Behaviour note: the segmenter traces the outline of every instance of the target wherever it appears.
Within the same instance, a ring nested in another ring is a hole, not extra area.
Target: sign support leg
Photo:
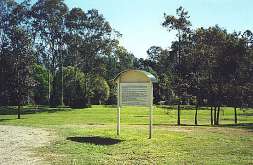
[[[120,106],[118,106],[117,113],[117,135],[120,135]]]
[[[120,81],[118,81],[117,86],[118,90],[117,99],[117,134],[119,137],[120,133],[120,102],[121,98],[120,89]]]
[[[150,112],[149,117],[149,139],[153,138],[152,137],[152,106],[150,106],[150,110],[149,114]]]

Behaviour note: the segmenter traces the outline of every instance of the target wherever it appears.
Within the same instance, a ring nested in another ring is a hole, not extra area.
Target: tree
[[[161,47],[157,46],[152,46],[147,50],[148,58],[146,61],[148,61],[148,65],[156,72],[157,78],[159,82],[158,85],[155,85],[156,90],[154,90],[155,103],[156,102],[160,100],[166,101],[167,104],[172,103],[174,95],[172,88],[172,76],[173,78],[172,72],[174,61],[175,60],[172,53],[170,53],[170,51],[166,49],[162,49]]]
[[[87,106],[87,102],[85,94],[85,75],[80,70],[70,66],[67,67],[63,69],[63,70],[65,82],[64,85],[64,94],[65,92],[64,99],[64,104],[75,108],[80,107],[85,107]],[[58,72],[56,80],[59,79],[61,79],[61,74],[62,73]],[[57,96],[58,100],[60,100],[60,96],[59,91]],[[59,80],[58,83],[60,82]]]
[[[0,21],[0,105],[6,105],[11,104],[11,91],[10,93],[11,88],[9,86],[8,80],[11,76],[13,71],[13,67],[12,62],[13,64],[13,59],[11,55],[12,54],[11,49],[8,49],[12,46],[10,44],[9,33],[9,27],[11,23],[10,21],[11,14],[13,9],[16,5],[15,1],[11,1],[3,0],[4,1],[0,1],[0,16],[1,14]]]
[[[108,100],[110,93],[109,94],[110,90],[110,89],[108,84],[104,78],[100,77],[96,77],[95,80],[93,80],[94,85],[92,91],[93,95],[92,99],[94,100],[93,103],[100,104],[104,103]]]
[[[27,69],[27,73],[24,77],[35,79],[35,87],[31,80],[28,88],[24,83],[22,89],[27,90],[26,95],[22,102],[27,102],[33,93],[35,100],[38,104],[45,104],[45,90],[47,90],[47,102],[54,106],[63,103],[64,98],[64,75],[63,66],[73,66],[75,71],[74,74],[77,78],[73,78],[77,86],[82,91],[80,95],[85,95],[82,100],[86,106],[95,91],[93,81],[97,80],[99,85],[104,84],[101,89],[97,88],[96,92],[103,95],[102,102],[106,99],[108,92],[100,93],[101,90],[106,91],[107,87],[105,81],[111,80],[121,69],[132,68],[136,59],[133,54],[129,53],[125,48],[119,46],[118,37],[120,37],[120,33],[112,29],[109,23],[97,10],[93,9],[86,12],[79,8],[73,8],[70,12],[63,0],[39,0],[31,5],[28,0],[19,4],[14,1],[3,0],[0,3],[1,20],[0,25],[0,63],[1,63],[0,90],[1,105],[12,105],[16,104],[13,98],[16,89],[8,84],[9,81],[18,87],[17,83],[22,81],[17,76],[16,81],[10,81],[15,79],[14,72],[18,70],[15,68]],[[80,76],[79,72],[82,72],[84,80],[80,86],[78,75]],[[112,61],[117,61],[115,60],[120,59],[121,66],[115,63],[115,67],[112,69]],[[22,68],[20,64],[24,64],[27,68]],[[114,74],[109,74],[111,69]],[[18,42],[24,41],[23,45]],[[17,61],[17,65],[12,64]],[[102,81],[102,77],[107,80]],[[33,89],[29,89],[32,85]],[[47,86],[44,82],[47,81]],[[7,89],[6,85],[9,85]]]
[[[184,8],[180,6],[176,11],[176,16],[177,14],[178,18],[174,16],[170,15],[164,14],[164,21],[161,25],[169,30],[167,31],[176,30],[177,32],[178,41],[173,44],[178,46],[174,50],[177,55],[177,59],[175,72],[174,73],[178,76],[174,76],[174,80],[176,80],[174,84],[174,90],[176,90],[176,94],[180,97],[182,96],[185,91],[184,86],[183,80],[186,76],[187,75],[183,73],[184,69],[182,58],[183,53],[185,53],[182,45],[186,40],[187,42],[187,34],[188,34],[190,30],[189,28],[191,25],[190,21],[188,20],[189,18],[188,13]],[[180,105],[181,99],[179,99],[178,104],[178,119],[177,124],[180,125]]]
[[[40,0],[32,6],[31,15],[33,19],[33,23],[32,23],[34,30],[34,35],[38,44],[42,45],[45,49],[47,56],[45,60],[45,65],[49,71],[48,74],[48,100],[52,106],[56,103],[55,96],[56,92],[55,87],[56,89],[56,82],[54,79],[58,68],[63,68],[62,62],[63,62],[62,52],[63,46],[63,39],[65,27],[64,26],[64,17],[67,13],[68,9],[65,3],[61,0]],[[52,87],[51,86],[50,73],[53,79],[52,83]],[[51,91],[52,88],[52,92]]]
[[[83,40],[82,39],[82,44],[80,48],[80,52],[83,63],[82,62],[81,70],[84,72],[86,80],[85,83],[85,88],[88,100],[88,103],[90,103],[90,99],[92,96],[92,92],[90,87],[92,86],[92,80],[99,75],[103,74],[104,70],[99,64],[101,64],[100,60],[103,55],[108,54],[110,53],[110,49],[108,51],[108,47],[110,48],[111,40],[110,36],[111,38],[112,29],[110,25],[101,14],[99,14],[97,10],[88,10],[86,13],[85,26],[84,24],[85,32],[82,36],[81,36]]]
[[[26,24],[28,9],[28,5],[25,0],[23,3],[15,5],[15,6],[11,12],[9,24],[9,28],[7,32],[7,35],[9,39],[9,43],[8,48],[12,57],[8,58],[11,60],[12,67],[10,76],[8,79],[10,84],[8,85],[9,89],[13,91],[14,94],[15,104],[18,105],[18,119],[20,119],[21,111],[21,107],[25,102],[26,98],[30,96],[29,95],[30,90],[33,85],[33,81],[31,75],[31,67],[33,63],[32,53],[31,46],[31,38],[26,30],[27,30],[24,24],[25,22]]]

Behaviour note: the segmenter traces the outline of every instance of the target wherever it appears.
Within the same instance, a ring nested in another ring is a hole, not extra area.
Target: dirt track
[[[33,150],[37,147],[40,147],[46,145],[48,145],[52,137],[49,132],[43,129],[26,127],[14,126],[6,126],[0,125],[0,164],[3,165],[27,165],[50,164],[42,159],[44,158],[37,157]]]

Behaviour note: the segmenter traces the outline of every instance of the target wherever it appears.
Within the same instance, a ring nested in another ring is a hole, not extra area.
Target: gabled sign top
[[[114,78],[115,83],[116,82],[125,83],[149,83],[147,82],[157,83],[157,78],[156,80],[155,76],[148,72],[140,70],[126,70],[121,72]]]

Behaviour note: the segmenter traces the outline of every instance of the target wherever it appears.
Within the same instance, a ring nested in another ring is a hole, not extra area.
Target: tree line
[[[116,88],[112,79],[121,71],[128,69],[143,69],[157,76],[158,82],[154,87],[155,104],[163,100],[166,104],[176,104],[178,111],[178,124],[180,124],[180,114],[181,106],[187,102],[196,106],[195,122],[197,125],[197,114],[199,106],[211,106],[211,124],[219,124],[220,106],[232,106],[236,109],[244,106],[253,107],[253,35],[251,31],[229,33],[227,30],[216,25],[208,28],[192,28],[188,12],[180,6],[176,11],[176,16],[164,14],[164,20],[161,25],[169,31],[177,31],[177,40],[172,42],[170,48],[164,49],[159,46],[152,46],[147,51],[148,59],[137,58],[123,47],[119,45],[119,40],[122,34],[111,27],[110,23],[95,9],[85,11],[80,8],[69,9],[63,0],[39,0],[33,3],[28,0],[18,3],[13,0],[1,0],[0,6],[0,105],[18,105],[20,112],[20,106],[31,103],[38,104],[44,104],[52,106],[64,105],[74,107],[85,107],[91,104],[116,104]]]
[[[195,124],[197,124],[197,114],[199,106],[211,106],[211,125],[219,125],[220,106],[229,106],[234,107],[235,115],[235,123],[237,123],[236,109],[240,107],[253,107],[253,33],[249,30],[242,32],[237,32],[229,33],[226,29],[222,28],[217,25],[207,28],[200,27],[192,30],[189,14],[183,7],[179,7],[176,11],[176,16],[164,14],[164,21],[161,25],[169,31],[173,30],[177,32],[177,40],[173,42],[170,49],[163,49],[158,46],[153,46],[147,51],[148,55],[147,64],[155,71],[158,76],[159,81],[156,100],[166,100],[168,103],[177,104],[178,116],[178,125],[180,125],[180,105],[185,104],[187,100],[196,107],[195,120]]]
[[[47,104],[51,106],[65,105],[73,107],[84,107],[90,104],[104,103],[111,104],[115,102],[115,91],[113,82],[111,81],[116,74],[123,70],[130,68],[135,68],[136,58],[123,47],[119,45],[120,33],[112,28],[109,23],[97,10],[93,9],[85,11],[79,8],[74,8],[70,10],[63,0],[39,0],[32,4],[28,0],[18,3],[13,0],[4,0],[0,2],[0,66],[1,77],[0,75],[0,105],[23,105],[28,103],[43,104]]]

